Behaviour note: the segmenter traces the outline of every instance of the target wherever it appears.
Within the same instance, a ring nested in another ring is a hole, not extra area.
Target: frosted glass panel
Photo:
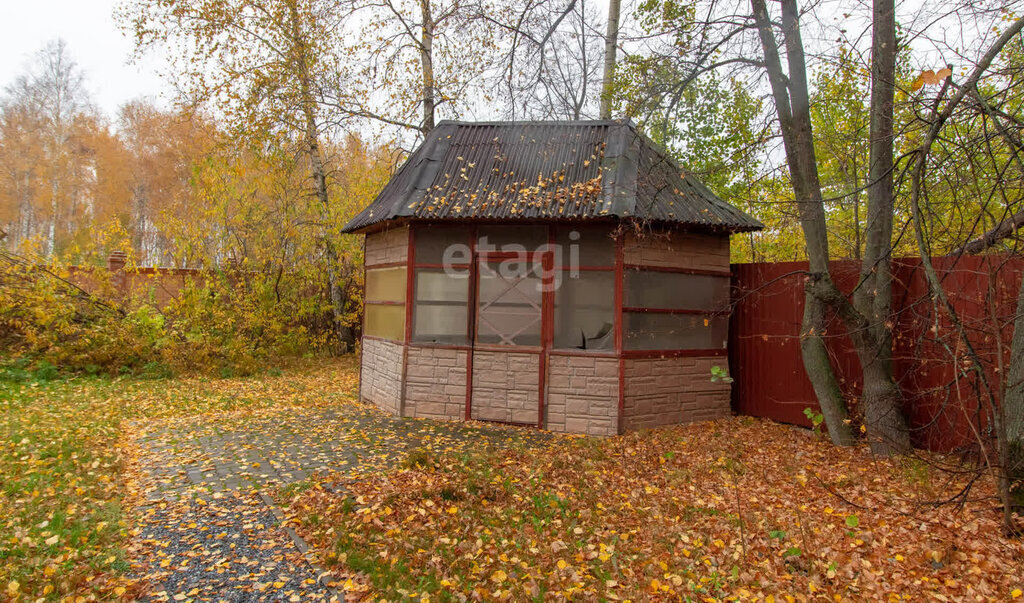
[[[624,307],[718,311],[728,307],[730,279],[725,277],[639,270],[628,270],[625,274]]]
[[[535,251],[548,244],[548,227],[544,226],[481,226],[478,230],[478,251],[520,251],[520,246],[527,251]],[[490,250],[484,248],[485,243],[490,246]]]
[[[728,322],[727,317],[680,314],[628,312],[624,314],[625,339],[624,344],[627,350],[716,350],[727,348]]]
[[[414,308],[413,331],[413,341],[426,343],[467,344],[467,305],[436,304],[420,303]]]
[[[463,270],[446,272],[442,270],[429,270],[419,269],[416,275],[416,301],[435,301],[468,302],[469,273],[468,269]]]
[[[365,335],[400,341],[404,340],[405,332],[405,305],[390,305],[368,304],[365,306],[364,329]]]
[[[405,301],[407,282],[405,267],[393,268],[366,270],[366,301],[376,301],[399,302]]]

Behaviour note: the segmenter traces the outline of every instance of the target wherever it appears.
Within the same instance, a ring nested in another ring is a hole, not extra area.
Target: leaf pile
[[[327,564],[355,570],[381,598],[450,600],[601,599],[613,600],[658,598],[804,600],[996,599],[1019,596],[1024,580],[1024,543],[1002,538],[991,485],[976,485],[964,509],[926,504],[957,492],[965,483],[913,460],[875,460],[866,449],[839,449],[787,426],[745,418],[734,418],[606,439],[559,438],[541,452],[523,448],[442,455],[437,462],[338,484],[328,477],[290,500],[292,522]]]

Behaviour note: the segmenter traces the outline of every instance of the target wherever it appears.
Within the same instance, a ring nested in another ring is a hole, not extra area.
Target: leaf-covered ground
[[[761,599],[766,600],[994,600],[1018,598],[1024,585],[1024,543],[1001,537],[997,504],[989,484],[976,483],[965,507],[929,505],[958,492],[965,482],[938,472],[922,461],[874,459],[865,449],[840,449],[794,428],[748,418],[734,418],[606,439],[558,438],[541,451],[527,447],[499,452],[426,450],[404,469],[337,483],[327,476],[301,492],[287,495],[293,523],[327,565],[360,573],[345,585],[357,596],[365,589],[388,600],[675,600]]]
[[[131,566],[125,552],[133,531],[129,509],[136,495],[129,486],[132,461],[131,431],[151,421],[175,422],[187,418],[212,425],[221,417],[265,409],[349,403],[357,386],[357,373],[352,358],[336,361],[306,361],[286,370],[235,379],[183,378],[168,380],[89,378],[46,380],[0,380],[0,600],[113,599],[131,597],[139,586],[127,576]]]
[[[0,600],[109,600],[135,598],[202,600],[227,589],[236,600],[296,600],[332,596],[315,585],[287,538],[246,487],[275,485],[296,529],[312,543],[316,554],[356,599],[678,599],[905,599],[987,600],[1019,597],[1024,584],[1024,544],[1001,537],[991,484],[977,482],[965,507],[926,505],[952,496],[964,483],[917,461],[880,461],[861,449],[840,450],[796,428],[741,418],[605,439],[537,435],[537,431],[393,419],[354,401],[356,370],[352,360],[306,362],[285,371],[238,379],[115,380],[92,378],[0,383]],[[148,454],[166,471],[141,475]],[[292,444],[264,438],[275,429]],[[319,468],[334,472],[305,478]]]

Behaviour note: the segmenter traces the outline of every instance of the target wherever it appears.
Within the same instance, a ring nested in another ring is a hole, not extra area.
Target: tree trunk
[[[801,330],[801,350],[806,374],[814,389],[831,438],[838,445],[853,444],[853,435],[846,421],[847,411],[822,336],[824,328],[825,302],[813,290],[819,287],[834,290],[828,271],[828,246],[824,212],[810,126],[809,99],[803,65],[802,44],[796,19],[796,6],[794,0],[782,0],[787,52],[791,74],[788,82],[783,70],[772,26],[764,0],[751,0],[781,129],[799,216],[804,236],[811,274],[806,283],[805,308]]]
[[[316,98],[313,96],[308,67],[305,41],[302,35],[297,7],[293,1],[290,6],[294,50],[300,89],[300,99],[305,125],[306,148],[310,163],[316,196],[321,206],[321,211],[325,221],[330,219],[330,202],[326,179],[326,174],[319,146],[319,136],[315,110]],[[340,259],[329,234],[325,232],[323,238],[327,267],[327,280],[336,335],[343,352],[350,350],[354,343],[352,330],[345,322],[344,295],[340,288],[338,273]]]
[[[609,0],[609,10],[605,48],[603,81],[600,104],[600,119],[611,119],[614,84],[614,73],[616,64],[617,46],[621,5],[621,0]]]
[[[431,8],[431,0],[420,0],[421,15],[423,20],[422,33],[420,44],[420,54],[422,70],[423,118],[423,124],[422,129],[424,133],[434,129],[435,125],[436,92],[435,87],[432,52],[434,37],[434,25]]]
[[[1010,505],[1003,505],[1008,513],[1010,507],[1024,507],[1024,279],[1023,277],[1017,298],[1017,306],[1011,348],[1011,358],[1006,377],[1002,405],[1002,412],[1005,437],[1002,447],[1003,453],[1004,473],[1009,483],[1005,485]]]
[[[868,240],[864,262],[871,265],[869,295],[859,306],[850,302],[831,281],[826,221],[813,141],[805,61],[796,0],[781,0],[782,24],[789,76],[784,74],[765,0],[751,0],[779,119],[809,263],[810,275],[806,282],[807,294],[835,310],[851,336],[860,362],[864,387],[864,413],[873,452],[886,455],[910,450],[909,437],[902,415],[900,392],[891,377],[891,338],[888,327],[891,298],[891,275],[888,267],[892,225],[892,76],[878,88],[873,87],[871,167],[870,174],[883,176],[873,202],[869,196],[869,223],[865,233]],[[835,421],[846,414],[842,399],[830,394],[835,378],[831,365],[822,361],[823,341],[814,343],[813,338],[820,338],[823,309],[805,310],[803,329],[805,370],[817,394],[830,431],[839,430],[839,441],[852,441],[849,425]],[[893,15],[888,15],[891,38],[880,37],[876,42],[894,53],[895,33]],[[873,67],[884,77],[894,73],[894,65]],[[886,0],[876,8],[884,12]],[[819,320],[819,328],[815,330],[814,320]]]
[[[866,238],[859,283],[853,295],[853,304],[859,314],[866,319],[870,337],[864,337],[858,351],[863,371],[864,389],[862,400],[865,424],[869,433],[873,452],[880,454],[904,453],[910,450],[909,434],[902,412],[902,396],[893,379],[891,356],[892,340],[890,325],[892,290],[891,255],[894,205],[893,176],[893,114],[895,83],[896,37],[894,0],[874,0],[872,28],[873,36],[871,86]]]
[[[830,363],[830,357],[821,335],[824,331],[827,306],[809,292],[805,296],[804,314],[801,335],[801,350],[804,367],[816,395],[831,441],[838,446],[850,446],[854,444],[853,435],[849,427],[847,411],[842,392]]]

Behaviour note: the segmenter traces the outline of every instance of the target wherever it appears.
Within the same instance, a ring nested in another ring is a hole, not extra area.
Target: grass
[[[410,462],[383,475],[369,475],[337,492],[328,477],[293,495],[289,504],[294,523],[327,565],[360,573],[347,587],[368,589],[387,600],[651,600],[795,599],[864,600],[1015,598],[1024,586],[1024,543],[1002,537],[991,483],[983,478],[964,508],[928,504],[958,490],[966,478],[935,475],[903,461],[874,459],[866,449],[838,449],[821,440],[796,435],[790,427],[743,417],[605,439],[560,438],[542,450],[416,452],[431,463]]]
[[[204,415],[282,405],[305,405],[329,400],[330,396],[351,394],[357,374],[352,359],[336,361],[308,361],[289,367],[287,371],[236,379],[182,378],[174,379],[87,377],[61,379],[55,370],[42,374],[17,368],[0,375],[0,599],[55,600],[66,598],[114,599],[132,594],[125,551],[131,528],[127,509],[130,491],[127,475],[131,456],[128,429],[132,421]]]

